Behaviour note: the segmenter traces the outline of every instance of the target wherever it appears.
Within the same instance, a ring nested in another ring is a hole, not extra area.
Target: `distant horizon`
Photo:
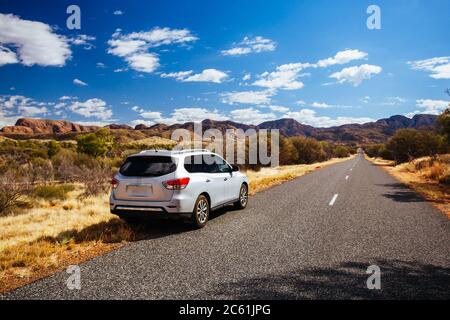
[[[242,123],[232,120],[215,120],[207,118],[200,121],[190,121],[173,123],[169,124],[160,122],[145,126],[150,127],[157,125],[167,125],[165,126],[182,125],[188,123],[202,123],[203,121],[226,122],[231,122],[243,125],[249,126],[253,126],[257,127],[264,123],[273,122],[283,120],[293,120],[303,125],[309,126],[311,125],[306,124],[301,122],[293,118],[282,118],[271,120],[266,121],[256,124],[250,124]],[[18,119],[17,118],[16,122],[22,119],[40,120],[61,121],[69,122],[75,124],[88,127],[106,127],[112,125],[125,125],[134,128],[141,124],[133,125],[129,123],[113,122],[108,124],[102,125],[98,125],[87,122],[79,121],[72,121],[67,119],[47,118],[22,117]],[[393,118],[391,117],[401,116],[412,120],[415,116],[431,116],[436,117],[439,115],[420,113],[422,114],[416,114],[409,117],[405,115],[395,114],[388,117],[384,118],[377,119],[373,121],[362,123],[348,123],[336,126],[324,127],[319,127],[311,126],[319,129],[321,128],[328,129],[326,128],[339,127],[349,125],[356,125],[354,124],[363,125],[369,123],[373,123],[378,121]],[[0,130],[5,127],[17,126],[14,123],[13,125],[3,126],[0,127]]]

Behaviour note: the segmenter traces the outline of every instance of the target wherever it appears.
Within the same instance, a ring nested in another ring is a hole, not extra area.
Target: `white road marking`
[[[329,204],[329,206],[333,206],[338,196],[338,194],[335,194],[331,200]]]
[[[345,178],[345,180],[348,180],[349,178],[348,174]]]

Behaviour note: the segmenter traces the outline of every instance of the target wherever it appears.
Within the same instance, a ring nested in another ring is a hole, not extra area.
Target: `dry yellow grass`
[[[82,187],[78,184],[77,189],[69,193],[66,200],[34,200],[32,209],[21,209],[12,215],[0,218],[0,292],[13,289],[62,269],[71,264],[76,264],[117,248],[121,243],[135,240],[137,230],[132,228],[109,212],[109,206],[108,195],[103,195],[79,201],[78,196],[82,191]],[[274,168],[264,168],[258,172],[248,171],[251,195],[270,187],[303,175],[316,169],[349,159],[343,159],[334,159],[321,163],[306,165],[283,166]]]
[[[445,178],[450,176],[450,154],[438,156],[435,160],[429,157],[418,158],[412,161],[395,166],[393,162],[379,159],[367,158],[374,163],[382,166],[385,170],[404,184],[409,186],[439,209],[450,218],[450,184],[442,183]]]
[[[133,230],[127,225],[109,212],[108,196],[104,195],[80,201],[76,196],[82,191],[79,189],[70,193],[67,200],[54,201],[35,201],[33,209],[23,209],[15,214],[0,218],[0,292],[12,289],[63,268],[71,264],[80,262],[113,249],[123,241],[131,241],[134,236]]]
[[[177,142],[173,140],[168,139],[156,136],[152,136],[144,139],[141,139],[133,141],[133,143],[137,144],[154,145],[167,145],[172,146],[176,144]]]
[[[271,187],[303,175],[317,169],[336,163],[345,161],[350,159],[354,157],[354,156],[346,158],[337,158],[329,160],[324,162],[306,165],[299,165],[281,166],[273,168],[263,168],[259,171],[254,171],[248,170],[246,173],[249,180],[250,185],[249,187],[251,195]]]

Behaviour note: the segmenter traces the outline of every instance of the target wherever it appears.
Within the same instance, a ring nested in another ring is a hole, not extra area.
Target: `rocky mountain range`
[[[339,126],[327,128],[318,128],[303,124],[293,119],[286,118],[282,119],[264,122],[258,125],[250,125],[229,121],[216,121],[207,119],[202,121],[202,126],[203,130],[214,128],[223,132],[227,129],[241,129],[245,130],[252,128],[256,130],[263,129],[279,129],[281,134],[288,137],[297,136],[304,136],[311,137],[321,140],[333,141],[345,143],[376,143],[385,141],[394,134],[396,130],[404,128],[425,129],[430,129],[435,127],[437,120],[437,115],[419,114],[411,118],[400,115],[393,116],[373,122],[362,124],[347,124]],[[1,134],[5,136],[16,136],[21,135],[21,138],[29,137],[35,138],[64,135],[70,134],[71,136],[82,133],[93,132],[101,128],[97,126],[85,126],[62,120],[20,118],[14,126],[6,126],[1,129]],[[120,124],[112,124],[105,126],[113,130],[144,131],[149,134],[153,134],[163,136],[169,136],[173,130],[181,128],[193,131],[194,126],[194,122],[185,122],[187,123],[170,125],[162,124],[156,124],[152,126],[147,126],[142,124],[138,125],[134,128],[128,125]]]

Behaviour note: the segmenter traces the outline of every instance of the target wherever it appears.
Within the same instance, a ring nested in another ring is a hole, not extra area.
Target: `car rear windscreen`
[[[156,177],[165,175],[174,172],[176,169],[176,165],[174,161],[171,157],[165,156],[137,156],[128,158],[119,170],[122,175],[126,176],[149,177]]]

